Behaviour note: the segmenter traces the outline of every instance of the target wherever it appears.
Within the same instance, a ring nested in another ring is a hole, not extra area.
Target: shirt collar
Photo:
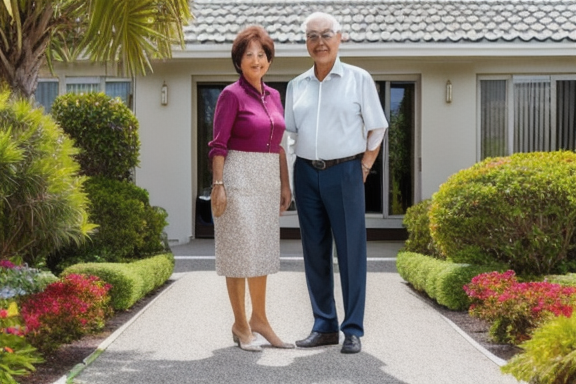
[[[239,83],[246,92],[249,92],[254,94],[259,97],[263,96],[243,77],[245,76],[241,75],[239,81]],[[270,93],[269,87],[261,80],[262,87],[264,95],[268,96]]]
[[[343,75],[343,67],[341,62],[339,58],[339,56],[337,56],[337,57],[332,68],[329,73],[326,77],[326,81],[330,79],[335,75],[342,77]],[[312,68],[307,71],[305,76],[307,80],[316,79],[314,71],[314,65]]]

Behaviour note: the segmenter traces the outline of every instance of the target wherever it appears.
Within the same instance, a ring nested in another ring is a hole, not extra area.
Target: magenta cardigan
[[[241,76],[239,80],[225,88],[219,96],[215,110],[213,128],[213,140],[208,144],[211,148],[209,155],[210,161],[215,155],[226,156],[229,150],[236,150],[250,152],[279,153],[281,140],[285,129],[285,125],[283,108],[278,91],[262,83],[264,92],[261,94]]]

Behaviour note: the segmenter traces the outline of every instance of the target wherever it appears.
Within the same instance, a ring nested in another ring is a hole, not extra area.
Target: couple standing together
[[[377,156],[388,124],[384,115],[374,83],[368,72],[340,61],[338,51],[342,36],[340,24],[333,16],[317,12],[309,16],[304,23],[307,50],[314,62],[314,67],[288,83],[285,113],[278,92],[264,83],[262,79],[274,59],[274,43],[262,27],[249,27],[239,33],[232,46],[232,61],[241,78],[225,88],[219,97],[214,115],[214,138],[209,144],[213,178],[211,201],[215,227],[216,272],[225,277],[234,317],[231,336],[242,350],[261,351],[261,345],[255,342],[255,332],[260,334],[275,348],[294,348],[293,344],[285,343],[275,334],[266,316],[266,275],[278,272],[280,267],[279,214],[290,206],[291,195],[286,154],[280,144],[285,130],[296,133],[296,160],[294,166],[294,191],[301,233],[306,277],[314,319],[311,333],[307,338],[295,342],[297,347],[306,348],[339,343],[339,330],[345,335],[341,353],[357,353],[361,351],[367,274],[364,183]],[[336,244],[345,313],[344,321],[339,325],[335,304],[332,243]],[[247,282],[252,308],[250,319],[246,316],[245,300]]]

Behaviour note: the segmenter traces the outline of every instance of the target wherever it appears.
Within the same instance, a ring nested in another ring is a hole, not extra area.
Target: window
[[[571,78],[551,76],[514,76],[498,79],[479,79],[480,94],[480,158],[503,156],[518,152],[572,150],[576,149],[576,75]]]
[[[67,93],[75,93],[104,92],[109,96],[114,98],[118,97],[130,108],[132,108],[132,84],[130,80],[118,78],[90,77],[67,77],[65,89]],[[52,104],[59,93],[59,83],[58,79],[39,79],[38,86],[35,95],[36,102],[44,107],[46,112],[50,113]]]
[[[43,106],[46,113],[51,113],[51,107],[55,99],[58,95],[59,91],[59,83],[57,79],[47,79],[45,80],[39,80],[35,94],[35,99],[36,103]]]

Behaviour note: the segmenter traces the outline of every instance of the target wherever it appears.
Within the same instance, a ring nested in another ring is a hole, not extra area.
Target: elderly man
[[[288,84],[285,115],[286,130],[297,133],[296,158],[294,169],[294,190],[301,231],[307,283],[314,317],[312,331],[307,338],[296,342],[297,347],[305,348],[339,343],[339,326],[334,297],[334,281],[332,257],[332,243],[336,244],[345,313],[340,329],[345,336],[341,353],[357,353],[361,351],[360,337],[364,335],[363,326],[367,269],[364,182],[378,154],[388,123],[384,115],[374,82],[366,70],[340,62],[338,51],[342,38],[340,25],[333,16],[323,13],[312,13],[304,23],[307,49],[315,64],[312,68],[294,79]]]

